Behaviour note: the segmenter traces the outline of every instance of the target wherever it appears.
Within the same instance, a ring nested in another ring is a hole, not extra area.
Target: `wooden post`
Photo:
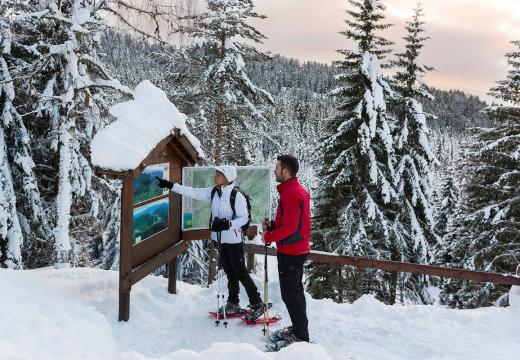
[[[247,253],[247,270],[250,274],[252,272],[254,268],[254,264],[255,254],[253,253]]]
[[[394,305],[395,304],[397,289],[398,273],[396,272],[392,272],[391,274],[390,293],[389,303],[390,305]]]
[[[176,294],[176,286],[177,266],[177,257],[176,255],[168,264],[168,292],[171,294]]]
[[[211,241],[210,250],[209,270],[208,275],[208,285],[209,285],[215,280],[216,276],[216,272],[217,258],[216,260],[217,255],[217,251],[215,247],[215,245],[213,241]]]
[[[119,321],[127,321],[129,320],[130,300],[130,293],[131,287],[127,288],[129,289],[121,289],[120,287],[119,294]]]
[[[123,185],[121,197],[121,219],[120,242],[120,261],[119,296],[119,321],[128,321],[130,308],[130,295],[131,287],[125,279],[130,276],[132,269],[131,259],[133,228],[133,178],[129,176],[123,179]]]
[[[394,305],[396,300],[397,291],[398,273],[396,272],[391,272],[390,276],[389,303],[390,305]],[[396,256],[397,251],[396,250],[392,248],[391,251],[391,260],[393,261],[397,261],[399,260],[397,254]]]

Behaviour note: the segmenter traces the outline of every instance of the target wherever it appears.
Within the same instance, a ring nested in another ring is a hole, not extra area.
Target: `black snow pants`
[[[308,325],[308,321],[306,313],[306,302],[304,294],[304,290],[302,281],[303,275],[303,266],[308,256],[307,254],[294,256],[279,253],[277,256],[278,264],[279,279],[282,299],[286,306],[291,319],[294,333],[297,337],[304,341],[309,341]]]
[[[250,304],[257,304],[262,301],[256,286],[250,276],[245,265],[244,250],[244,243],[233,244],[221,243],[221,263],[227,276],[228,282],[228,302],[238,304],[239,302],[239,282],[243,285],[249,298]]]

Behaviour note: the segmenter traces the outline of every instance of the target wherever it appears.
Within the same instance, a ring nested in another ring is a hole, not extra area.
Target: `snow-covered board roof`
[[[94,166],[104,169],[118,171],[134,170],[162,140],[168,136],[176,129],[180,130],[180,134],[185,136],[196,151],[200,159],[204,157],[199,140],[190,133],[186,125],[186,116],[177,109],[175,105],[170,102],[164,91],[154,86],[149,80],[145,80],[138,85],[133,93],[133,100],[117,104],[111,108],[109,113],[118,119],[98,132],[92,141],[91,150],[91,159]]]

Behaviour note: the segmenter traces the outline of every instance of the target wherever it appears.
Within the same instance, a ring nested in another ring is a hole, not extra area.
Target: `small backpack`
[[[246,204],[248,215],[248,219],[247,223],[242,226],[241,227],[243,233],[245,233],[247,230],[251,222],[251,204],[249,196],[242,191],[241,192],[240,188],[237,186],[232,189],[230,196],[230,203],[233,214],[232,219],[236,219],[236,212],[235,208],[236,196],[239,191],[246,199]],[[215,194],[218,190],[217,186],[212,189],[211,196],[211,204],[212,202]]]

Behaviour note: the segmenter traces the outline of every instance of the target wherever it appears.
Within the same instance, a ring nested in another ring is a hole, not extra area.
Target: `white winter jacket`
[[[245,225],[248,220],[247,203],[245,197],[239,192],[236,194],[235,203],[236,218],[232,220],[233,214],[230,201],[230,197],[234,184],[221,187],[222,195],[220,198],[217,191],[215,194],[211,206],[212,218],[218,217],[227,219],[231,221],[231,226],[229,230],[221,232],[221,242],[226,243],[233,244],[242,242],[242,231],[241,226]],[[198,200],[210,201],[213,187],[205,188],[194,188],[178,184],[174,184],[172,191],[185,196]],[[211,235],[212,240],[217,240],[216,232],[212,232]]]

